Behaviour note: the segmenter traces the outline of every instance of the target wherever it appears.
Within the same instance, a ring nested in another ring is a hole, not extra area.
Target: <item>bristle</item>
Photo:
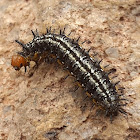
[[[127,115],[127,113],[124,109],[120,108],[119,111],[121,113],[125,115]]]
[[[62,79],[66,80],[70,75],[69,74]]]
[[[39,37],[39,33],[37,29],[36,30],[36,37]]]
[[[94,103],[93,103],[90,109],[90,112],[92,110],[95,105]]]
[[[80,38],[80,36],[79,36],[76,41],[78,44],[78,42]]]
[[[130,101],[128,99],[122,98],[120,99],[118,100]]]
[[[49,33],[49,29],[47,28],[46,27],[46,32]]]
[[[126,106],[128,104],[126,103],[124,104],[119,104],[119,106]]]
[[[110,115],[110,122],[112,123],[113,122],[113,118],[112,117],[114,116]]]
[[[65,30],[66,28],[65,26],[62,32],[63,36],[65,34]]]
[[[17,40],[14,41],[19,44],[21,46],[22,46],[23,49],[26,49],[26,45]]]
[[[36,37],[35,32],[34,34],[33,30],[30,31],[32,32],[34,39]]]
[[[60,28],[60,33],[58,34],[62,35],[62,30]]]
[[[98,55],[98,53],[95,53],[91,56],[94,57]]]
[[[103,60],[102,58],[98,63],[100,66],[100,64]]]
[[[110,78],[113,79],[119,76],[116,75]]]
[[[81,43],[82,44],[86,43],[86,41],[88,40],[86,40]]]
[[[89,97],[87,96],[82,100],[84,101]]]
[[[114,86],[115,86],[121,82],[119,81],[118,80],[115,84],[114,82]]]
[[[71,35],[72,31],[67,35],[69,37]]]
[[[91,49],[91,48],[87,50],[88,55],[89,53]]]
[[[54,28],[52,33],[54,34],[55,33],[55,29]]]
[[[119,90],[124,90],[125,88],[124,87],[120,87],[120,88],[117,89]]]
[[[74,92],[78,90],[79,89],[79,85],[78,87],[77,85],[73,91]]]
[[[105,64],[104,69],[110,66],[110,64],[106,65]]]
[[[51,29],[52,27],[50,25],[49,33],[51,33]]]

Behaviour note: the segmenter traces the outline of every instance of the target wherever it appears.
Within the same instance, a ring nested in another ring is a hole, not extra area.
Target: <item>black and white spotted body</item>
[[[32,41],[26,44],[22,44],[18,41],[15,41],[21,45],[22,45],[23,49],[20,53],[19,51],[18,54],[22,56],[29,61],[34,61],[37,63],[41,57],[46,57],[46,55],[50,54],[56,57],[64,66],[76,79],[81,85],[85,91],[89,93],[90,96],[96,103],[98,105],[105,111],[107,116],[111,118],[118,115],[118,112],[125,113],[125,112],[121,107],[121,105],[120,100],[121,102],[120,96],[117,92],[115,85],[111,81],[107,73],[101,68],[100,63],[93,59],[95,58],[90,57],[89,53],[84,50],[78,43],[78,41],[75,41],[69,38],[61,32],[60,34],[56,34],[49,32],[48,31],[46,35],[39,36],[37,32],[36,34],[32,31],[34,38]]]

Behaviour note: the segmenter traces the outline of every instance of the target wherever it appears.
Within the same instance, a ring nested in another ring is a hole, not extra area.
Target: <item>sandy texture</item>
[[[136,140],[140,139],[140,0],[134,0],[59,0],[0,0],[0,85],[0,140]],[[18,39],[26,43],[32,39],[31,29],[35,31],[36,27],[40,32],[45,32],[45,28],[50,26],[57,31],[66,25],[67,27],[66,33],[73,32],[70,38],[76,38],[81,35],[81,41],[88,40],[82,47],[86,49],[92,48],[91,53],[98,52],[98,57],[103,59],[102,65],[108,64],[117,69],[118,78],[113,81],[121,80],[120,84],[126,88],[124,93],[129,102],[125,109],[128,113],[127,118],[120,114],[111,124],[108,118],[104,117],[103,115],[95,116],[96,107],[90,111],[93,102],[89,99],[83,101],[86,96],[81,88],[74,93],[73,90],[75,85],[73,77],[70,77],[64,81],[62,80],[68,73],[55,63],[51,64],[44,63],[34,72],[33,76],[29,76],[33,68],[28,69],[28,73],[24,73],[24,69],[22,69],[18,72],[13,69],[11,65],[11,56],[21,49],[13,40]]]

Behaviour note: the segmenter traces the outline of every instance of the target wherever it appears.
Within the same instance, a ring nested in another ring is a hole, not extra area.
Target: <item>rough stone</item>
[[[139,9],[140,0],[110,0],[106,1],[102,0],[71,0],[67,1],[61,0],[13,0],[0,0],[0,74],[1,75],[0,82],[0,140],[73,140],[125,140],[140,140],[140,43]],[[68,74],[61,66],[57,68],[56,64],[48,64],[44,62],[34,73],[31,77],[29,75],[32,71],[32,66],[28,69],[26,74],[23,68],[18,72],[13,69],[11,65],[11,56],[21,49],[13,40],[18,39],[26,43],[32,39],[31,29],[33,30],[38,29],[42,33],[46,32],[46,28],[51,26],[57,33],[60,28],[67,27],[66,34],[72,31],[71,38],[76,38],[81,35],[81,42],[87,39],[87,42],[81,46],[86,49],[92,48],[90,52],[92,54],[96,52],[98,53],[98,58],[102,58],[104,63],[110,64],[117,70],[118,78],[121,82],[119,84],[125,87],[124,94],[129,101],[128,105],[124,107],[128,114],[126,118],[121,114],[110,124],[110,120],[102,115],[96,116],[96,107],[89,111],[92,106],[92,101],[88,99],[84,100],[86,96],[81,88],[75,92],[70,91],[74,88],[74,78],[71,77],[62,82],[62,78]],[[105,54],[107,49],[112,52],[113,56],[109,53]]]

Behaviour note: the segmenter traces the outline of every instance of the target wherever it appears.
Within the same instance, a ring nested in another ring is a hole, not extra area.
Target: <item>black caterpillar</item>
[[[26,71],[26,67],[30,65],[30,61],[35,61],[37,65],[38,64],[49,55],[54,57],[61,62],[64,66],[76,79],[84,89],[86,92],[88,96],[90,96],[94,103],[96,103],[101,109],[105,111],[106,116],[109,116],[111,121],[112,121],[113,117],[118,115],[119,112],[126,114],[126,112],[122,107],[122,106],[126,105],[121,103],[121,100],[126,100],[121,98],[122,94],[117,94],[118,88],[117,90],[116,86],[118,83],[112,83],[108,76],[112,71],[106,72],[101,68],[100,63],[101,61],[99,62],[93,58],[89,56],[89,51],[85,51],[78,43],[79,37],[76,41],[72,39],[65,35],[65,27],[64,30],[60,30],[59,34],[52,33],[51,30],[47,29],[47,33],[43,35],[39,35],[37,30],[36,29],[36,33],[32,31],[32,33],[34,37],[32,41],[26,44],[21,43],[20,41],[16,40],[15,41],[22,46],[22,51],[12,57],[12,60],[11,65],[16,69],[14,70],[19,70],[23,65],[25,68],[25,73]],[[122,89],[121,87],[120,90]]]

